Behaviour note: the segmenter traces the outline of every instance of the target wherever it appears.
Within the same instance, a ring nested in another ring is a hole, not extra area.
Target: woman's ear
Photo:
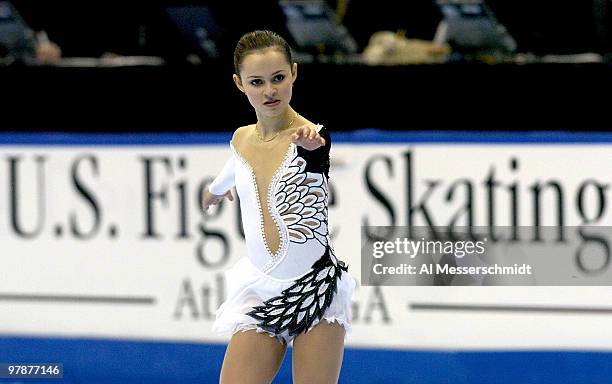
[[[291,68],[292,80],[292,84],[297,78],[297,63],[294,62]]]
[[[234,82],[237,87],[241,92],[245,93],[244,86],[243,88],[242,82],[240,78],[237,74],[233,74],[233,76],[232,77]]]

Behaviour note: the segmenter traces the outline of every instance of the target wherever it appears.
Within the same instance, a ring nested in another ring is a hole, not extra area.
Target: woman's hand
[[[307,125],[302,127],[297,128],[296,132],[292,135],[291,139],[293,143],[306,149],[310,151],[314,150],[320,147],[325,145],[325,139],[311,126]]]
[[[226,197],[231,201],[233,201],[233,197],[230,189],[225,194],[221,195],[215,195],[211,193],[207,190],[205,190],[202,202],[202,206],[206,211],[211,205],[215,205],[218,204]]]

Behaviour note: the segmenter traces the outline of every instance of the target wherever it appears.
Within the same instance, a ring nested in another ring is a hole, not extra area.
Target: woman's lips
[[[276,106],[280,103],[280,100],[276,100],[272,101],[269,101],[264,103],[264,105],[271,107]]]

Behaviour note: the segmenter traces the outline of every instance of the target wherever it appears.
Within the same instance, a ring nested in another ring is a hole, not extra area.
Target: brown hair
[[[278,34],[272,31],[266,30],[256,30],[245,34],[239,39],[234,51],[234,70],[237,75],[240,76],[240,66],[247,55],[253,51],[268,48],[272,48],[276,49],[284,55],[289,65],[292,65],[292,57],[291,50],[287,42]]]

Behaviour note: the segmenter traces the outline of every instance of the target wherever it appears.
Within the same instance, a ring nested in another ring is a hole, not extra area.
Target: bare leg
[[[343,327],[337,323],[329,323],[325,320],[321,320],[310,332],[300,334],[293,340],[293,359],[292,366],[293,380],[294,384],[328,384],[337,383],[339,376],[342,362],[344,347],[344,337],[345,331]]]
[[[243,332],[241,331],[234,334],[231,338],[226,351],[221,371],[220,380],[220,384],[267,384],[271,383],[282,363],[286,350],[286,346],[282,344],[275,338],[271,337],[266,333],[258,333],[254,330],[250,330]]]

